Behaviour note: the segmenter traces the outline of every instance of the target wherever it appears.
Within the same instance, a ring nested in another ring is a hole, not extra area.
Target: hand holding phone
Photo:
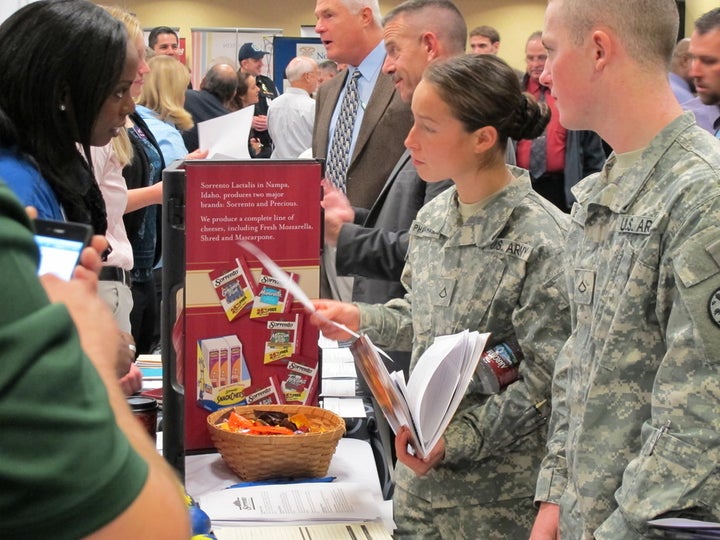
[[[89,243],[93,233],[93,228],[89,225],[80,223],[35,219],[35,240],[40,250],[40,263],[37,275],[52,273],[65,280],[70,280],[78,263],[81,252]]]

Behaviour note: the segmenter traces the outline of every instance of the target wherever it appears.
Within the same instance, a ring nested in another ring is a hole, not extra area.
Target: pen
[[[647,455],[652,455],[658,442],[661,437],[667,433],[671,424],[670,420],[666,420],[664,424],[658,429],[652,437],[649,446],[649,450]]]
[[[326,476],[328,477],[312,478],[300,478],[296,479],[286,478],[271,479],[267,480],[252,482],[242,482],[231,485],[224,489],[270,485],[298,484],[301,483],[330,483],[337,478],[333,476]]]

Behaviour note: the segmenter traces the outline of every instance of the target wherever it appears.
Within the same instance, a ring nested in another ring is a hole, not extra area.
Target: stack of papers
[[[344,418],[362,418],[367,416],[362,398],[356,397],[357,375],[354,360],[349,348],[339,346],[338,342],[328,340],[321,335],[319,343],[322,349],[322,378],[321,385],[322,407]]]
[[[135,363],[142,373],[144,380],[162,380],[162,363],[160,354],[140,354]]]

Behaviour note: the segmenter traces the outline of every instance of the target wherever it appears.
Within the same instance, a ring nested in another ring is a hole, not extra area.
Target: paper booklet
[[[393,431],[397,434],[402,425],[408,426],[411,433],[411,444],[418,458],[424,458],[439,441],[457,409],[465,393],[491,334],[465,330],[456,334],[436,337],[432,345],[421,355],[406,385],[403,371],[388,372],[369,336],[363,334],[350,347],[357,366],[367,383]]]
[[[199,497],[199,504],[215,524],[240,522],[287,522],[371,521],[380,518],[380,509],[373,496],[359,484],[349,483],[310,483],[275,485],[261,485],[226,489],[209,493]]]

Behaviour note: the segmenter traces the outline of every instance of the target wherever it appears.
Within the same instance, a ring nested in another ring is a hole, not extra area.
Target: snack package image
[[[263,362],[269,364],[282,360],[289,360],[296,356],[300,350],[300,340],[303,316],[300,312],[286,315],[276,315],[269,317],[267,321],[263,321],[265,328],[264,340],[265,345]]]
[[[197,346],[197,395],[198,403],[203,407],[212,411],[220,407],[241,404],[244,399],[244,389],[250,386],[252,381],[243,352],[242,342],[235,334],[219,337],[199,340]]]
[[[280,314],[288,312],[292,302],[292,298],[288,290],[276,278],[263,274],[258,278],[257,288],[257,292],[251,309],[250,318],[263,318],[273,314]],[[289,274],[293,281],[297,281],[299,277],[295,274]]]
[[[246,308],[250,308],[255,297],[253,278],[243,257],[239,257],[235,259],[235,266],[229,269],[219,270],[213,270],[209,275],[212,285],[219,299],[223,309],[229,321],[236,319]]]

